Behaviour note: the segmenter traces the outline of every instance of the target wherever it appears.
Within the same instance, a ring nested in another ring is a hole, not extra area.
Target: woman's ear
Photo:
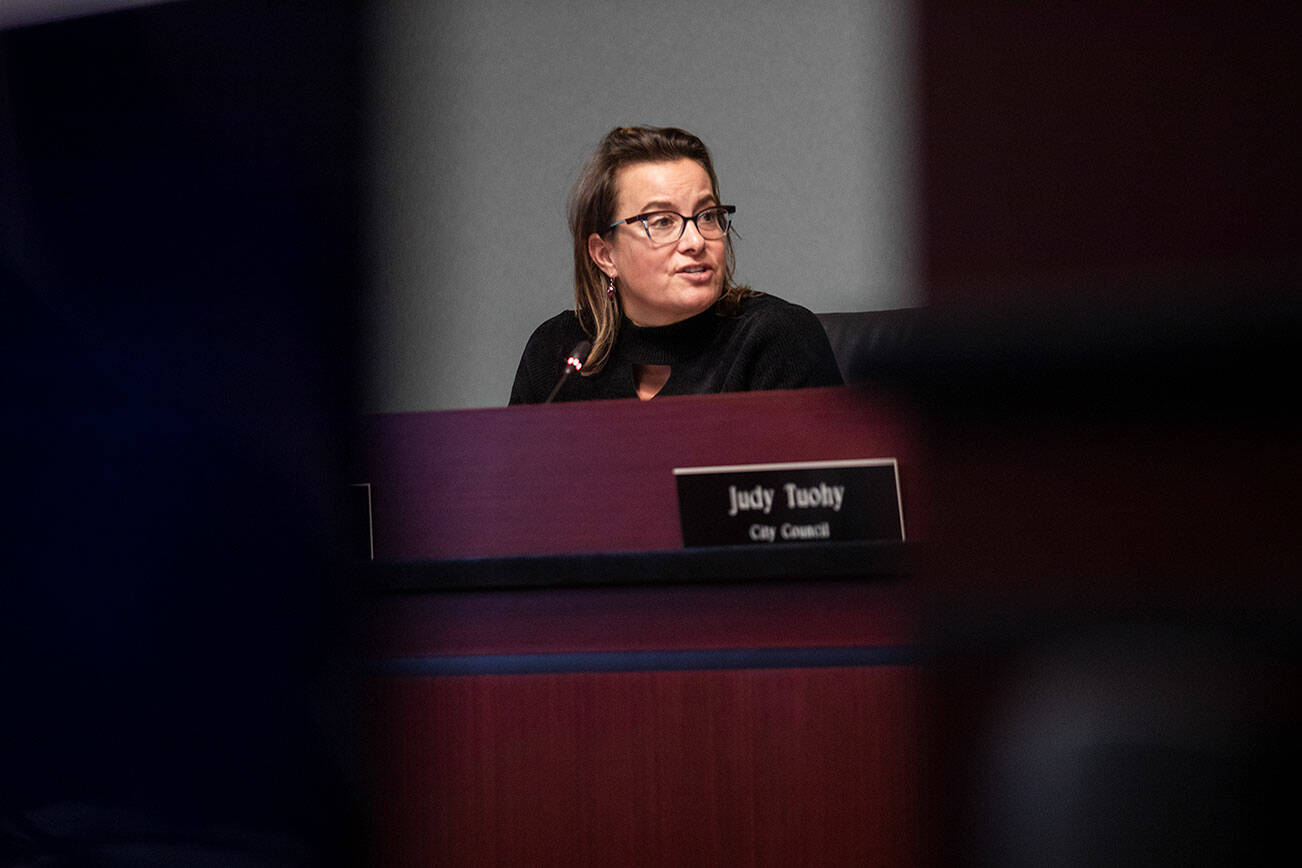
[[[588,238],[588,252],[590,257],[607,276],[612,279],[618,277],[618,271],[614,263],[610,243],[597,233],[592,233]]]

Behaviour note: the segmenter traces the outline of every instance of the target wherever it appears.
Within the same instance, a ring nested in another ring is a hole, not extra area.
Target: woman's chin
[[[701,286],[679,290],[652,307],[638,310],[627,304],[625,312],[634,323],[640,326],[659,326],[672,324],[692,317],[709,309],[721,297],[718,287]]]
[[[675,305],[674,316],[674,321],[681,321],[706,311],[718,300],[720,294],[717,288],[703,287],[682,294]]]

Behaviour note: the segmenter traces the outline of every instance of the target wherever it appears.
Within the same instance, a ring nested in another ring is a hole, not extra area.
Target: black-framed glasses
[[[736,210],[735,206],[717,205],[702,210],[691,217],[672,211],[655,211],[636,215],[611,223],[608,230],[626,223],[640,222],[647,236],[653,243],[660,244],[676,242],[683,234],[688,221],[694,223],[699,234],[704,238],[712,240],[722,238],[727,232],[731,223],[730,217]]]

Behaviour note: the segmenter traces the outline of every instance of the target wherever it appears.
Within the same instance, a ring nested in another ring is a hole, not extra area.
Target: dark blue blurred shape
[[[116,811],[135,811],[130,827],[196,842],[217,826],[280,842],[268,852],[299,864],[330,852],[347,862],[352,809],[325,718],[336,705],[330,672],[341,624],[333,539],[350,394],[349,308],[356,286],[354,234],[357,78],[354,14],[347,3],[185,2],[22,28],[0,33],[2,161],[3,392],[0,443],[8,470],[0,609],[6,717],[0,748],[0,808],[11,823],[0,854],[15,858],[55,852]]]

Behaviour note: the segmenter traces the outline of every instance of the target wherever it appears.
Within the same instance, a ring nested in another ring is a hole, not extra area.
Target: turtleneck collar
[[[705,311],[682,321],[664,326],[646,327],[637,326],[625,316],[622,321],[617,341],[620,354],[633,364],[672,365],[693,357],[702,350],[719,327],[721,319],[712,306]]]

